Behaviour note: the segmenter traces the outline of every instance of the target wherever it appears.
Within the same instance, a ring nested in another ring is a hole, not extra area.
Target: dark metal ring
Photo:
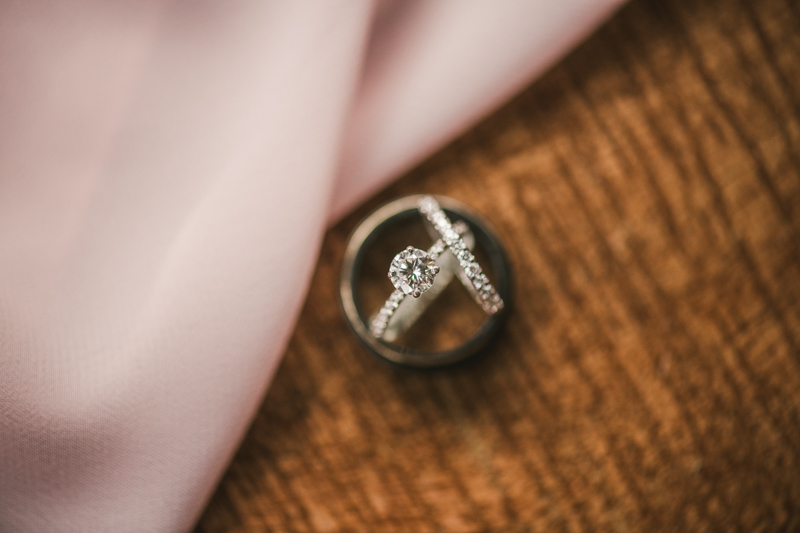
[[[439,196],[435,197],[449,218],[465,221],[473,233],[478,244],[488,255],[494,274],[496,290],[506,304],[500,312],[488,316],[469,340],[455,348],[442,351],[425,351],[397,345],[376,338],[370,333],[368,315],[360,306],[356,291],[365,253],[374,243],[384,228],[416,216],[421,216],[418,207],[423,194],[404,197],[385,204],[370,215],[355,229],[346,246],[340,276],[340,300],[342,308],[350,326],[365,347],[380,357],[400,365],[423,368],[441,367],[461,361],[479,353],[494,339],[501,329],[510,311],[512,300],[512,274],[507,254],[495,232],[482,216],[467,206],[450,198]]]

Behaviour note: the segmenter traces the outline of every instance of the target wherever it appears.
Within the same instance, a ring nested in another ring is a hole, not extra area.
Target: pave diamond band
[[[481,269],[470,249],[458,233],[434,197],[425,195],[419,202],[419,210],[433,227],[456,258],[461,268],[458,274],[464,284],[470,291],[476,301],[484,310],[487,314],[492,315],[497,313],[504,308],[504,302]]]

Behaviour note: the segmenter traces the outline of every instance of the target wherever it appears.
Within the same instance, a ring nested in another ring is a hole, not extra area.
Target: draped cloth
[[[0,532],[184,531],[191,528],[240,441],[273,375],[302,303],[325,226],[518,91],[588,33],[614,9],[620,0],[510,0],[266,1],[262,0],[105,2],[97,0],[46,3],[33,0],[0,4]]]

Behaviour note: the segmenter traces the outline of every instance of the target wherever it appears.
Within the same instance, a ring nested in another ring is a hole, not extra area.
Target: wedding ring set
[[[450,198],[425,195],[415,195],[398,199],[383,206],[370,215],[356,228],[346,247],[340,279],[340,298],[344,312],[352,329],[367,348],[381,357],[402,365],[420,367],[436,367],[454,363],[481,352],[499,331],[507,315],[511,293],[511,273],[506,253],[495,233],[484,219],[470,208]],[[465,342],[456,348],[440,351],[425,351],[394,343],[420,318],[431,303],[437,299],[454,278],[457,278],[484,312],[485,318],[478,330]],[[434,244],[425,249],[408,246],[395,255],[390,264],[387,275],[394,289],[379,309],[370,313],[363,309],[358,293],[365,255],[381,238],[386,229],[415,216],[420,217]],[[473,253],[476,246],[480,247],[488,258],[495,283],[491,282]]]

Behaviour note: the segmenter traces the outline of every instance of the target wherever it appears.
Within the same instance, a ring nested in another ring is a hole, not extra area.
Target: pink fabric
[[[258,0],[109,2],[98,0],[46,3],[31,0],[0,3],[0,532],[185,531],[193,525],[238,444],[272,376],[298,313],[325,225],[476,120],[548,66],[607,15],[619,0],[428,0],[284,2]]]

